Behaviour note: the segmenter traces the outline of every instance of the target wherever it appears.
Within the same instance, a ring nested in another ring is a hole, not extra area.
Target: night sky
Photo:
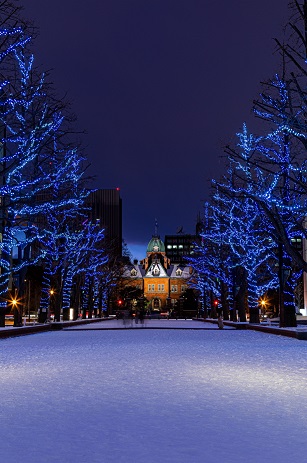
[[[203,203],[208,197],[210,179],[219,177],[224,172],[223,145],[236,142],[236,135],[245,120],[253,130],[255,122],[251,112],[253,98],[259,94],[260,81],[271,77],[278,69],[278,59],[274,51],[273,37],[281,37],[283,27],[289,15],[288,0],[50,0],[21,0],[25,7],[25,16],[33,20],[40,30],[34,49],[37,63],[44,69],[53,69],[52,76],[59,96],[67,92],[78,119],[78,127],[87,130],[84,142],[88,159],[91,164],[90,173],[97,176],[92,187],[105,188],[120,188],[123,201],[123,236],[134,256],[138,258],[144,257],[147,243],[154,232],[155,219],[159,220],[159,235],[174,234],[181,225],[186,233],[194,233],[198,212],[202,213]],[[137,251],[136,245],[141,245],[141,252]]]

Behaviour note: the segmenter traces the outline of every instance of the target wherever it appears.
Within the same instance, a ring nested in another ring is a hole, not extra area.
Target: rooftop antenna
[[[155,220],[155,235],[157,238],[158,234],[158,222],[156,218]]]

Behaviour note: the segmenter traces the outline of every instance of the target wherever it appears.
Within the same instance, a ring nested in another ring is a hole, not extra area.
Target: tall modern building
[[[194,254],[195,243],[197,239],[197,235],[186,234],[182,233],[180,233],[173,235],[166,235],[164,241],[165,245],[166,255],[172,263],[178,263],[182,262],[183,258],[191,256]]]
[[[86,204],[90,209],[88,213],[90,220],[94,223],[99,223],[101,227],[105,229],[105,235],[108,246],[112,247],[118,256],[122,256],[122,201],[119,188],[114,189],[99,189],[90,193],[87,199]]]

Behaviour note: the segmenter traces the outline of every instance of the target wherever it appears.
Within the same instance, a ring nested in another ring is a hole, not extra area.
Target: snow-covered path
[[[2,399],[0,409],[1,461],[8,463],[47,463],[51,462],[68,463],[228,463],[236,462],[263,463],[277,461],[281,463],[301,463],[307,460],[306,432],[307,428],[307,342],[252,331],[214,330],[157,330],[74,331],[45,333],[0,341],[0,358]]]
[[[142,324],[139,320],[137,324],[134,319],[125,319],[127,320],[118,319],[120,320],[114,319],[88,324],[75,325],[64,329],[71,330],[90,330],[113,329],[144,329],[142,328],[151,329],[189,329],[196,330],[194,329],[207,330],[218,330],[218,325],[213,323],[205,322],[198,320],[186,319],[188,320],[180,319],[145,319]],[[224,329],[236,329],[232,327],[224,326]]]

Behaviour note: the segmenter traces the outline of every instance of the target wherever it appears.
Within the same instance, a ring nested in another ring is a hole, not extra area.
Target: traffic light
[[[120,298],[117,302],[118,306],[121,307],[123,303],[123,302]]]
[[[218,300],[214,300],[214,304],[216,308],[218,305]]]

